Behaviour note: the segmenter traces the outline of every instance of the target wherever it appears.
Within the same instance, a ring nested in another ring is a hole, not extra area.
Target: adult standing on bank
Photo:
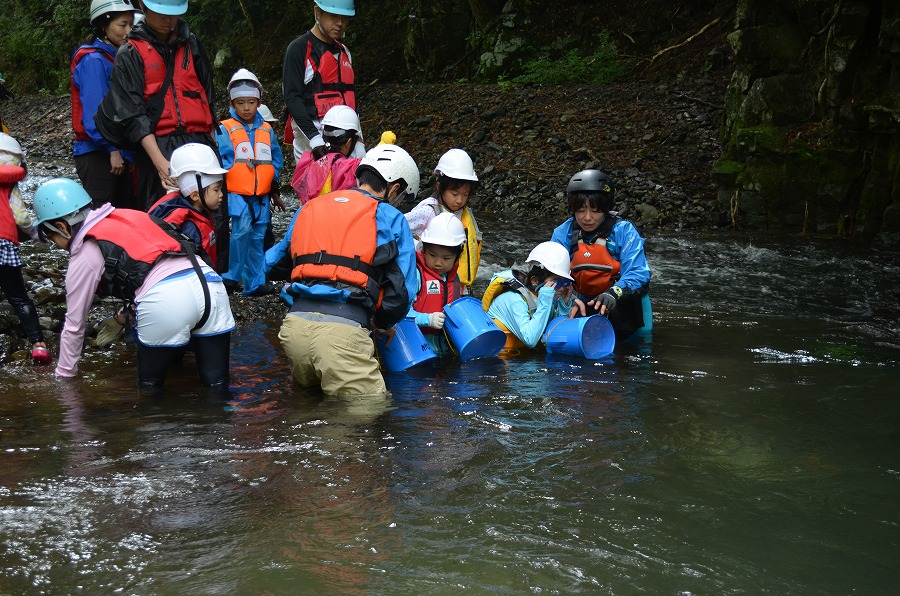
[[[283,64],[283,95],[290,117],[295,159],[299,160],[304,151],[312,151],[315,159],[321,158],[325,153],[325,142],[322,135],[322,119],[331,107],[338,105],[346,105],[356,110],[352,57],[346,46],[341,42],[351,17],[355,15],[354,0],[315,0],[314,6],[315,24],[311,29],[291,42],[286,51]],[[365,149],[360,130],[360,137],[350,157],[364,157]]]
[[[94,121],[94,115],[109,87],[109,82],[117,50],[125,41],[132,28],[136,8],[130,0],[92,0],[90,7],[91,34],[86,43],[78,48],[73,55],[70,66],[71,101],[72,105],[71,113],[74,136],[73,152],[77,174],[96,207],[108,202],[117,207],[134,208],[132,183],[133,153],[111,145],[99,132]]]

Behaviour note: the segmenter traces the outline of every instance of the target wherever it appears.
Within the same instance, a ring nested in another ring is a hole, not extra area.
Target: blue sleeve
[[[234,164],[234,149],[230,137],[222,124],[220,122],[215,128],[215,137],[218,145],[218,149],[222,162],[222,167],[225,169],[230,169]]]
[[[570,258],[571,256],[572,233],[574,218],[570,218],[558,226],[554,229],[551,237],[551,241],[556,242],[564,246],[570,253]]]
[[[272,154],[272,164],[275,172],[274,175],[274,180],[273,184],[275,184],[277,189],[279,177],[284,164],[283,153],[281,147],[274,129],[270,127],[271,144]]]
[[[285,236],[266,251],[265,256],[265,273],[268,275],[272,268],[276,264],[289,252],[290,246],[290,240],[293,233],[293,229],[302,205],[295,213],[285,233]]]
[[[616,224],[609,239],[615,244],[615,248],[611,251],[611,255],[620,261],[620,278],[615,285],[635,291],[650,283],[651,273],[644,251],[644,241],[632,223],[624,220]]]
[[[73,80],[77,88],[82,105],[82,123],[87,134],[94,143],[105,149],[108,153],[117,149],[108,143],[98,130],[94,121],[94,116],[109,88],[109,80],[112,69],[112,63],[99,52],[93,52],[84,56],[77,65],[73,73]]]
[[[425,327],[429,326],[431,313],[422,313],[416,310],[411,306],[406,317],[413,317],[418,327]],[[418,299],[418,291],[421,287],[421,273],[417,266],[415,271],[416,285],[417,290],[413,297],[413,303]]]
[[[377,237],[376,242],[377,248],[394,243],[398,254],[389,262],[380,264],[384,272],[384,278],[381,283],[382,295],[381,305],[375,314],[375,323],[379,328],[386,329],[405,317],[414,301],[417,290],[416,281],[416,266],[414,242],[409,226],[402,213],[387,203],[379,203],[376,213]]]

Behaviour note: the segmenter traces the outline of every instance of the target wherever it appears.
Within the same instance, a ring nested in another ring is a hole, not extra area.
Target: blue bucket
[[[545,344],[548,353],[558,353],[579,356],[589,359],[599,359],[612,353],[615,346],[615,335],[612,325],[606,317],[597,314],[592,316],[571,319],[564,317],[558,317],[550,321],[542,338]]]
[[[394,326],[393,338],[389,342],[387,337],[378,335],[375,341],[383,365],[389,372],[400,372],[419,364],[437,358],[421,331],[416,324],[413,318],[405,318]]]
[[[445,306],[444,310],[446,317],[444,328],[450,341],[460,358],[464,361],[480,357],[495,356],[500,352],[506,341],[506,335],[483,310],[481,301],[469,296],[464,296]]]

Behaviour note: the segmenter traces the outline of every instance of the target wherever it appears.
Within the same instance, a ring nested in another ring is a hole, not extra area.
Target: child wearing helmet
[[[451,353],[450,345],[442,331],[445,321],[444,307],[462,296],[462,288],[457,275],[459,260],[465,241],[465,231],[460,221],[450,213],[442,213],[431,219],[422,234],[420,246],[416,254],[416,286],[418,290],[413,304],[407,316],[413,317],[435,354],[442,356]]]
[[[60,353],[55,373],[61,377],[76,377],[82,351],[86,321],[95,293],[121,298],[134,313],[139,387],[157,390],[162,387],[170,367],[179,363],[188,344],[192,344],[201,384],[217,390],[227,390],[229,380],[230,335],[235,326],[226,290],[219,275],[195,257],[191,243],[166,230],[143,211],[115,208],[108,204],[92,210],[90,197],[76,181],[59,177],[43,183],[34,194],[34,207],[40,234],[71,254],[66,275],[66,317],[60,340]]]
[[[639,330],[648,331],[652,330],[652,309],[648,291],[651,273],[644,251],[644,241],[632,223],[620,218],[615,210],[615,183],[603,172],[593,168],[573,174],[567,186],[567,198],[570,217],[553,231],[551,239],[566,248],[570,255],[575,294],[571,314],[583,316],[598,313],[608,317],[614,328],[617,340],[627,339]]]
[[[224,198],[223,181],[226,170],[220,166],[216,153],[208,146],[197,143],[189,143],[173,151],[171,162],[171,177],[177,181],[179,189],[161,197],[149,210],[149,214],[172,224],[193,241],[198,253],[211,268],[216,269],[216,239],[213,215],[220,207]]]
[[[531,267],[528,272],[510,269],[494,274],[482,299],[482,306],[487,313],[507,335],[507,341],[500,356],[513,355],[524,349],[531,349],[536,346],[550,320],[555,317],[567,315],[569,309],[567,300],[571,291],[571,277],[569,269],[569,257],[567,251],[556,242],[544,242],[537,245],[530,253],[526,261]]]
[[[222,275],[232,289],[242,282],[244,295],[253,296],[271,294],[271,289],[266,284],[264,265],[264,237],[271,218],[270,193],[277,188],[283,159],[280,145],[273,129],[258,112],[262,90],[262,86],[256,76],[242,67],[232,77],[228,85],[231,117],[221,122],[215,133],[223,166],[227,169],[226,184],[228,191],[228,213],[231,219],[231,234],[229,248],[228,271]]]
[[[23,265],[19,249],[20,230],[33,239],[38,238],[30,214],[23,203],[18,184],[27,174],[23,150],[17,141],[11,136],[5,133],[0,133],[0,288],[15,311],[25,330],[27,337],[32,346],[32,361],[36,364],[49,364],[51,360],[39,322],[36,307],[27,292],[21,270]]]
[[[441,212],[450,212],[460,219],[466,231],[466,240],[460,260],[459,275],[460,281],[467,289],[475,280],[480,262],[482,243],[482,235],[472,211],[468,206],[470,196],[477,185],[478,180],[471,157],[463,149],[453,148],[442,155],[434,171],[436,181],[433,196],[423,200],[414,208],[406,214],[406,218],[415,237],[419,237],[431,219]]]
[[[72,126],[74,133],[73,154],[78,176],[96,207],[108,202],[117,207],[134,208],[132,177],[134,156],[132,151],[113,146],[102,136],[95,123],[94,116],[108,88],[116,52],[124,43],[132,28],[136,8],[130,0],[92,0],[90,7],[90,18],[92,33],[85,44],[76,49],[71,59],[70,72]]]

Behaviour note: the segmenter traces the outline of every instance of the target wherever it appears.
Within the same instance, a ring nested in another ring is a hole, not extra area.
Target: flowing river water
[[[287,361],[277,339],[278,319],[244,323],[233,338],[233,388],[225,400],[198,390],[191,364],[171,378],[164,398],[136,395],[134,353],[123,347],[87,354],[76,382],[55,381],[50,370],[18,364],[0,368],[0,593],[256,594],[589,593],[719,594],[724,593],[894,593],[900,583],[900,264],[895,254],[865,250],[831,239],[664,232],[647,236],[656,324],[651,337],[619,345],[613,355],[597,362],[538,354],[507,360],[451,361],[386,376],[392,395],[384,401],[339,400],[291,386]],[[487,244],[483,276],[512,264],[551,229],[517,229],[484,216]]]

